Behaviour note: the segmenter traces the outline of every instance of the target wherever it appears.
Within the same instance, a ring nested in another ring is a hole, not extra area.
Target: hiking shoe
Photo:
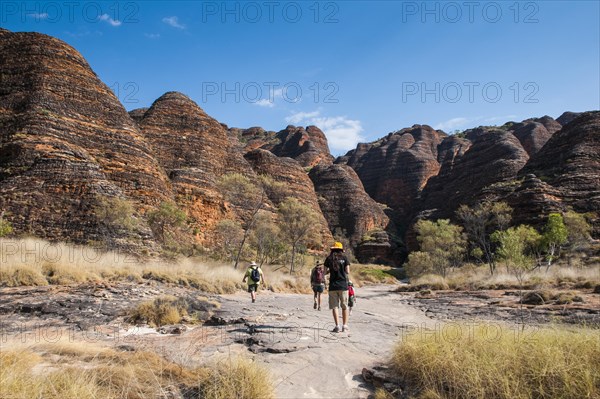
[[[321,311],[321,307],[319,305],[318,310],[319,311]]]
[[[317,302],[314,302],[314,304],[313,309],[317,309]]]
[[[347,332],[349,331],[349,327],[347,325],[343,325],[342,328],[341,332],[342,331],[343,332]]]
[[[255,303],[256,301],[256,299],[252,299],[252,303]]]
[[[334,333],[338,333],[340,330],[339,326],[336,325],[332,331]]]

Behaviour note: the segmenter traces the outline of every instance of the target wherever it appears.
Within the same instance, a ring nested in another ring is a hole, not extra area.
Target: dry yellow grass
[[[394,399],[394,397],[388,392],[384,389],[380,388],[377,388],[374,395],[374,399]]]
[[[500,269],[492,277],[487,267],[483,266],[477,267],[469,265],[450,271],[445,278],[438,275],[425,275],[411,281],[411,286],[418,288],[426,288],[436,290],[474,290],[497,289],[517,289],[521,286],[515,276]],[[525,289],[562,288],[592,288],[600,283],[600,265],[583,268],[575,268],[563,266],[554,266],[547,272],[542,268],[525,274],[523,284]],[[403,290],[411,287],[404,287]]]
[[[157,298],[152,301],[143,302],[137,305],[131,312],[129,317],[129,321],[135,324],[143,323],[147,323],[152,326],[159,327],[165,325],[180,323],[182,317],[187,315],[187,311],[183,303],[174,297],[165,296]]]
[[[49,284],[47,280],[43,275],[38,267],[27,265],[18,265],[4,264],[4,262],[0,268],[0,285],[11,287],[20,286],[41,286]]]
[[[207,398],[273,398],[273,389],[271,381],[266,371],[260,366],[242,358],[225,361],[208,367],[190,368],[166,360],[155,353],[147,352],[120,352],[84,343],[61,342],[56,344],[48,344],[9,349],[3,348],[0,352],[0,397],[4,399],[45,398],[55,399],[74,398],[138,399],[172,397],[198,397],[199,392],[205,392]]]
[[[20,240],[0,239],[0,286],[35,286],[53,284],[61,285],[91,282],[133,282],[154,281],[198,289],[207,293],[220,294],[232,293],[246,288],[246,284],[241,281],[245,270],[245,264],[236,270],[232,266],[214,262],[202,262],[191,259],[186,259],[170,262],[156,260],[141,262],[123,254],[108,252],[100,252],[88,247],[82,247],[61,243],[51,243],[36,239],[24,239]],[[267,288],[275,292],[310,293],[310,286],[308,274],[310,268],[302,268],[298,274],[290,275],[286,269],[273,266],[263,266],[267,283]]]
[[[0,270],[0,286],[29,286],[54,284],[59,285],[77,284],[89,282],[136,282],[153,281],[193,288],[212,294],[226,294],[246,289],[246,284],[241,281],[245,270],[245,264],[236,270],[229,265],[215,262],[202,262],[190,259],[169,262],[156,260],[141,262],[123,254],[108,252],[99,252],[89,247],[82,247],[61,243],[51,243],[36,239],[10,240],[0,238],[0,256],[2,263]],[[275,292],[312,293],[309,279],[311,267],[301,267],[291,276],[286,267],[263,265],[267,289]],[[351,268],[351,278],[356,286],[377,283],[396,283],[399,269],[377,265],[365,265],[353,264]]]
[[[232,398],[241,399],[267,399],[274,398],[274,390],[271,384],[265,383],[271,380],[267,371],[249,360],[241,358],[223,360],[211,368],[207,378],[204,379],[201,385],[202,397],[208,399],[228,399]]]
[[[446,330],[424,333],[417,331],[405,337],[394,350],[392,364],[395,371],[415,393],[416,398],[469,399],[473,398],[504,399],[536,398],[541,399],[600,398],[600,336],[597,330],[564,327],[520,330],[498,325],[454,325]]]

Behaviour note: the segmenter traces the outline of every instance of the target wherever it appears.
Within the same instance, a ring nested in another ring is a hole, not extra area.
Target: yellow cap
[[[343,244],[340,242],[335,242],[333,246],[331,247],[332,251],[334,249],[339,249],[343,250]]]

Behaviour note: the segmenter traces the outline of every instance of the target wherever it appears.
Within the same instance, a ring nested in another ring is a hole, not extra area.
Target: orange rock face
[[[142,239],[152,237],[149,228],[142,226],[134,233],[108,231],[96,218],[93,210],[100,198],[107,197],[127,199],[140,211],[150,208],[171,196],[170,185],[147,143],[132,120],[109,88],[100,81],[80,54],[62,41],[36,33],[13,33],[3,30],[0,33],[0,91],[0,131],[2,142],[0,150],[0,206],[9,212],[8,217],[18,233],[28,233],[51,239],[65,239],[78,242],[101,241],[111,241],[114,246],[131,247],[131,235]]]
[[[218,122],[209,116],[193,101],[181,93],[169,92],[158,98],[139,120],[138,124],[144,136],[152,147],[161,166],[164,170],[173,186],[178,204],[186,211],[200,235],[201,242],[207,238],[206,234],[218,221],[226,216],[223,198],[217,186],[219,178],[229,172],[251,172],[250,167],[230,141],[226,129]]]
[[[247,210],[228,207],[217,184],[224,173],[239,172],[258,184],[259,175],[266,175],[283,184],[284,189],[270,192],[264,208],[271,211],[289,195],[317,210],[323,248],[333,243],[332,232],[345,234],[360,260],[398,263],[400,244],[392,240],[408,231],[408,241],[414,240],[410,227],[416,218],[451,218],[460,204],[472,204],[486,197],[507,201],[515,210],[514,222],[540,225],[547,213],[572,207],[579,212],[600,212],[600,112],[566,113],[556,120],[546,116],[501,126],[472,129],[452,137],[423,124],[403,129],[371,143],[363,144],[336,160],[330,155],[325,134],[315,126],[301,127],[289,126],[277,133],[257,127],[246,129],[229,128],[208,115],[186,95],[169,91],[149,107],[127,112],[109,88],[101,82],[80,54],[62,41],[38,33],[13,33],[0,28],[0,209],[18,234],[29,234],[50,239],[84,243],[103,242],[114,248],[137,253],[159,251],[159,241],[147,223],[147,213],[164,201],[176,202],[190,220],[186,240],[203,243],[211,241],[212,227],[223,218],[238,218]],[[137,224],[131,230],[108,225],[99,216],[97,207],[108,199],[131,204]],[[600,235],[600,224],[596,219],[593,234]]]
[[[283,184],[283,189],[270,194],[269,198],[275,206],[282,202],[286,197],[290,196],[296,198],[301,202],[309,206],[319,214],[319,227],[321,238],[322,248],[327,248],[333,240],[333,239],[326,220],[322,214],[313,184],[301,165],[296,161],[287,157],[278,157],[269,151],[261,149],[257,149],[246,153],[245,157],[257,174],[263,174],[272,177],[275,181]]]

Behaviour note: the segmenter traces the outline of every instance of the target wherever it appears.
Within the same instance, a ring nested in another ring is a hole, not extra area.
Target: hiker
[[[351,314],[355,303],[355,292],[354,287],[352,281],[348,281],[348,300],[349,314]]]
[[[335,242],[330,254],[326,259],[324,263],[326,274],[329,274],[329,307],[332,311],[333,316],[335,323],[335,328],[331,331],[336,333],[340,331],[338,315],[338,308],[341,307],[342,311],[342,318],[343,322],[341,331],[344,332],[349,330],[347,323],[348,321],[348,299],[349,261],[343,253],[343,245],[339,242]]]
[[[258,289],[260,283],[265,284],[264,277],[262,270],[253,260],[248,267],[243,278],[242,283],[247,281],[248,287],[248,291],[251,295],[252,303],[256,303],[256,293]]]
[[[311,273],[310,280],[314,295],[314,303],[313,308],[319,311],[321,310],[321,295],[324,291],[325,286],[326,282],[325,275],[325,270],[321,262],[317,262],[316,266],[312,269]]]

